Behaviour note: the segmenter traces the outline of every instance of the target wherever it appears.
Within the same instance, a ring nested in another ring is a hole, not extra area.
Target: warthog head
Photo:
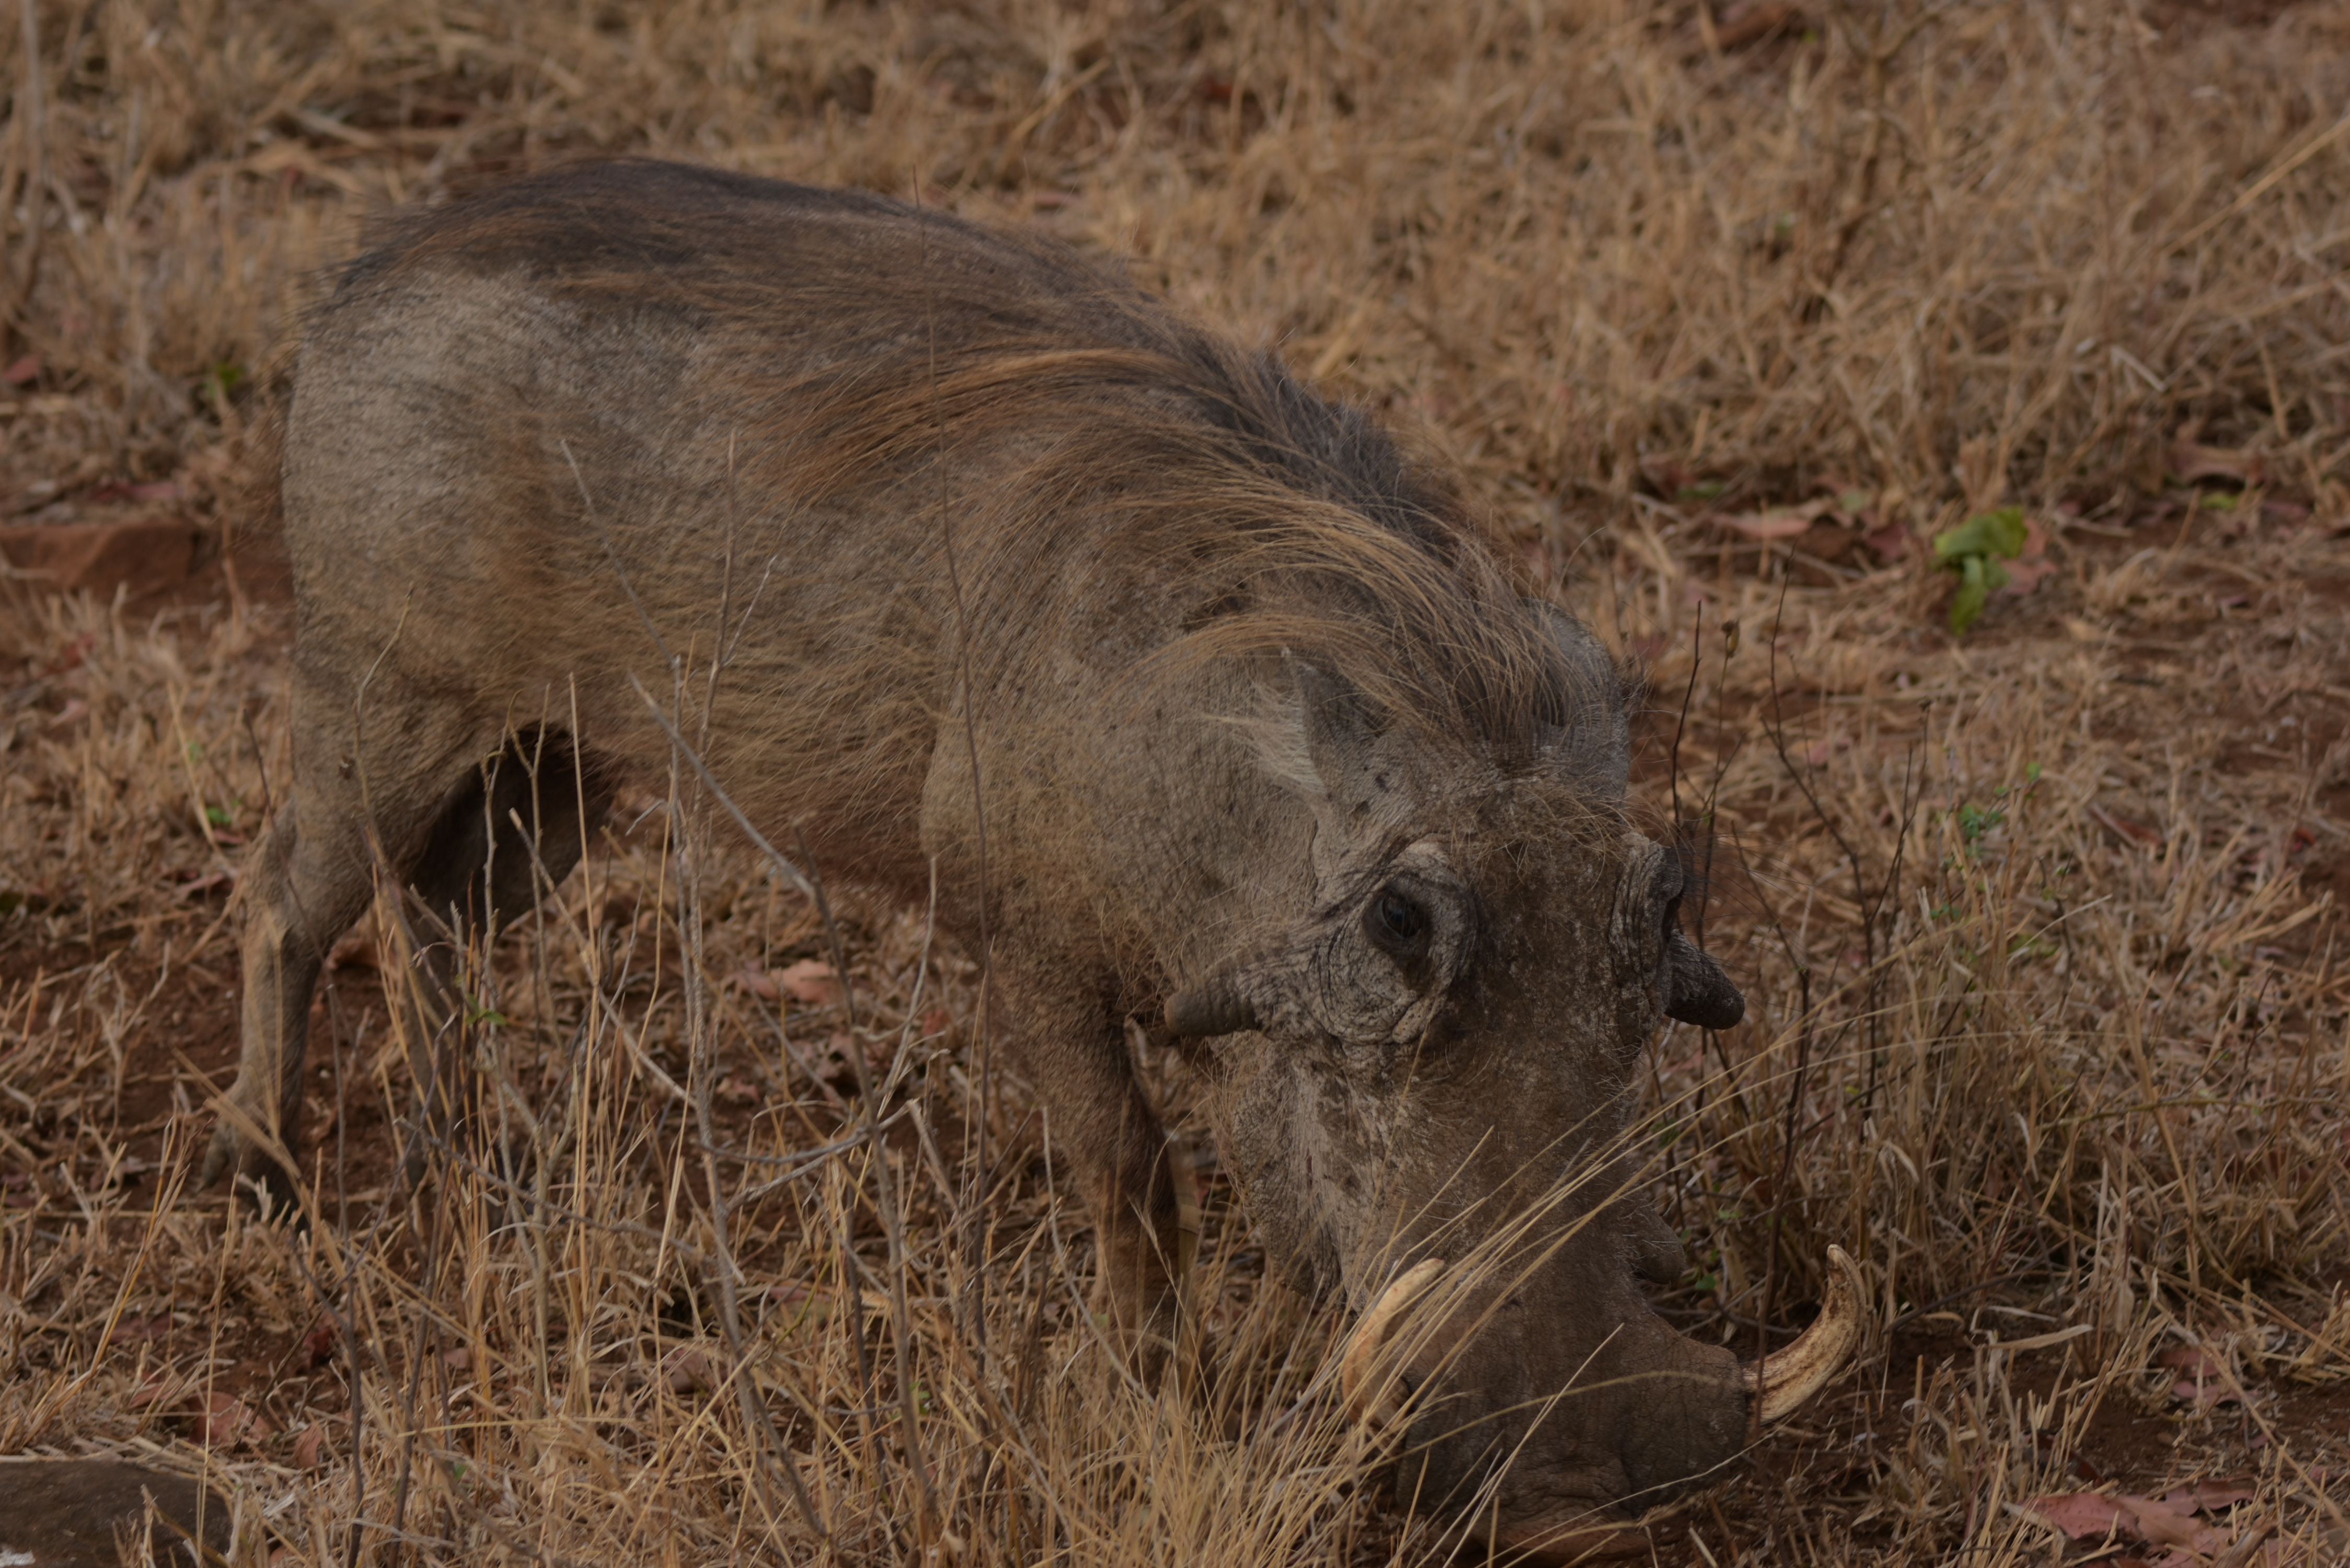
[[[1681,1335],[1648,1308],[1635,1275],[1678,1273],[1680,1250],[1637,1192],[1624,1143],[1635,1063],[1666,1016],[1716,1029],[1740,1021],[1742,996],[1677,925],[1685,877],[1677,856],[1634,831],[1624,810],[1627,753],[1625,683],[1592,638],[1563,615],[1546,614],[1575,697],[1533,755],[1506,763],[1390,723],[1344,684],[1293,661],[1287,716],[1267,727],[1266,765],[1312,808],[1311,895],[1220,969],[1169,1002],[1175,1034],[1206,1041],[1221,1072],[1222,1153],[1271,1248],[1310,1289],[1338,1289],[1367,1313],[1346,1371],[1349,1397],[1366,1415],[1387,1413],[1409,1394],[1399,1493],[1423,1508],[1463,1514],[1505,1545],[1571,1544],[1738,1453],[1754,1416],[1775,1417],[1818,1387],[1848,1353],[1855,1314],[1840,1284],[1819,1329],[1760,1367]]]

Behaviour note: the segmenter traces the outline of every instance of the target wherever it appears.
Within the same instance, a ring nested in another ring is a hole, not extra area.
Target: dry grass
[[[8,348],[38,372],[0,393],[0,504],[16,518],[104,519],[108,482],[164,483],[209,517],[312,276],[372,206],[588,151],[648,150],[1045,222],[1422,434],[1535,570],[1657,676],[1644,798],[1718,842],[1708,940],[1748,986],[1752,1021],[1727,1036],[1668,1035],[1653,1078],[1656,1198],[1690,1240],[1693,1269],[1664,1303],[1696,1332],[1750,1345],[1814,1299],[1827,1242],[1862,1254],[1888,1325],[1864,1368],[1657,1535],[1663,1561],[2032,1563],[2062,1555],[2050,1530],[2009,1506],[2050,1491],[2246,1479],[2227,1529],[2310,1562],[2348,1551],[2350,1009],[2332,898],[2350,886],[2350,8],[1826,5],[1756,40],[1734,6],[1139,8],[1010,1],[949,11],[418,5],[72,4],[0,42]],[[259,1225],[183,1185],[206,1091],[232,1054],[229,883],[283,761],[283,610],[266,597],[168,610],[20,597],[0,610],[0,1451],[146,1450],[211,1471],[290,1559],[689,1560],[743,1555],[1004,1563],[1425,1561],[1434,1542],[1389,1511],[1327,1397],[1336,1316],[1271,1284],[1221,1179],[1203,1179],[1201,1376],[1152,1397],[1102,1353],[1086,1307],[1089,1239],[1012,1076],[983,1074],[973,971],[903,910],[845,909],[858,1006],[762,997],[763,976],[830,951],[822,919],[747,859],[696,852],[691,791],[628,823],[475,977],[499,1116],[540,1153],[526,1197],[451,1158],[418,1199],[391,1179],[403,1082],[377,973],[359,954],[338,971],[314,1086],[317,1222]],[[1947,581],[1900,544],[2002,502],[2030,510],[2053,570],[1960,643],[1939,625]],[[2227,1400],[2173,1397],[2187,1345],[2209,1355]],[[847,1059],[899,1077],[874,1137]],[[1807,533],[1755,525],[1828,500]]]

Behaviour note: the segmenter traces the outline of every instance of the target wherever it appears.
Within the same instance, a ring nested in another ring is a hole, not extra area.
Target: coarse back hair
[[[1597,704],[1621,709],[1621,678],[1564,648],[1446,483],[1362,411],[1329,401],[1301,385],[1270,353],[1244,351],[1191,323],[1130,282],[1042,234],[996,230],[868,192],[821,190],[684,165],[628,160],[558,168],[380,223],[324,307],[331,312],[437,268],[529,275],[536,288],[596,319],[644,314],[690,324],[709,340],[705,422],[732,420],[740,490],[803,509],[924,514],[955,578],[975,692],[1013,679],[1053,618],[1115,612],[1114,603],[1072,604],[1073,583],[1111,601],[1128,591],[1172,595],[1184,605],[1180,634],[1132,651],[1138,673],[1165,675],[1212,661],[1300,657],[1349,684],[1381,720],[1525,767],[1544,739]]]

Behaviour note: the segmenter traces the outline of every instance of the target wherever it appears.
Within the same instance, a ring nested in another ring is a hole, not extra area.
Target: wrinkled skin
[[[1505,1539],[1531,1542],[1637,1507],[1731,1459],[1746,1438],[1747,1401],[1732,1355],[1687,1341],[1648,1309],[1634,1275],[1679,1273],[1680,1248],[1639,1199],[1618,1203],[1629,1073],[1667,1011],[1734,1023],[1737,995],[1675,926],[1681,874],[1676,859],[1625,825],[1621,711],[1586,714],[1581,733],[1558,737],[1548,766],[1515,776],[1400,734],[1375,734],[1353,702],[1307,680],[1298,724],[1309,766],[1292,770],[1314,809],[1311,893],[1284,936],[1218,977],[1230,1007],[1256,1027],[1215,1040],[1223,1151],[1272,1249],[1312,1288],[1339,1288],[1359,1307],[1414,1257],[1479,1258],[1492,1281],[1454,1309],[1456,1324],[1428,1329],[1404,1380],[1418,1390],[1402,1488],[1430,1505],[1457,1509],[1479,1495],[1504,1454],[1513,1458],[1497,1494]],[[1562,618],[1566,650],[1603,677],[1598,650]]]
[[[380,891],[421,942],[411,1022],[424,1143],[464,1133],[471,1014],[451,990],[453,950],[525,911],[586,849],[617,789],[683,771],[654,710],[682,690],[711,774],[771,843],[805,846],[819,871],[921,906],[994,965],[997,1027],[1093,1209],[1105,1304],[1145,1359],[1173,1330],[1185,1247],[1171,1157],[1127,1046],[1128,1020],[1164,1017],[1211,1082],[1225,1153],[1273,1254],[1298,1282],[1365,1306],[1413,1259],[1475,1260],[1477,1286],[1419,1355],[1405,1495],[1460,1511],[1513,1456],[1486,1521],[1517,1542],[1708,1473],[1738,1449],[1749,1404],[1726,1355],[1673,1336],[1643,1303],[1635,1272],[1677,1272],[1678,1245],[1621,1188],[1627,1083],[1662,1015],[1726,1028],[1742,1004],[1719,971],[1673,929],[1677,863],[1627,826],[1625,682],[1596,640],[1567,617],[1525,601],[1445,494],[1374,427],[1061,248],[886,201],[671,165],[627,162],[554,171],[393,223],[310,320],[295,376],[277,493],[297,602],[287,797],[245,869],[242,1054],[205,1168],[283,1191],[303,1168],[305,1039],[322,956]]]

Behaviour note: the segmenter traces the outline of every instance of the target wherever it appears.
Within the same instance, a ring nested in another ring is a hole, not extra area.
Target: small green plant
[[[1960,574],[1962,581],[1950,608],[1949,622],[1954,634],[1964,635],[1983,614],[1990,592],[2007,584],[2012,577],[2002,562],[2019,558],[2030,535],[2022,507],[2009,506],[1972,516],[1958,527],[1938,534],[1932,543],[1939,566]]]
[[[2008,951],[2009,961],[2019,962],[2035,959],[2047,959],[2055,957],[2059,950],[2056,945],[2042,936],[2030,932],[2018,932],[2011,937]]]
[[[2008,822],[2011,786],[2000,785],[1993,792],[1993,804],[1978,805],[1970,801],[1960,803],[1953,815],[1960,830],[1967,857],[1974,857],[1985,836]],[[2038,763],[2029,763],[2025,770],[2025,784],[2012,792],[2019,799],[2029,796],[2036,787],[2043,773]]]
[[[1986,834],[2003,824],[2007,816],[2006,808],[2001,805],[1981,806],[1970,802],[1961,805],[1957,814],[1957,819],[1962,837],[1971,852]]]
[[[202,396],[217,418],[224,418],[232,399],[249,379],[247,369],[234,361],[221,360],[206,370],[201,388]]]

